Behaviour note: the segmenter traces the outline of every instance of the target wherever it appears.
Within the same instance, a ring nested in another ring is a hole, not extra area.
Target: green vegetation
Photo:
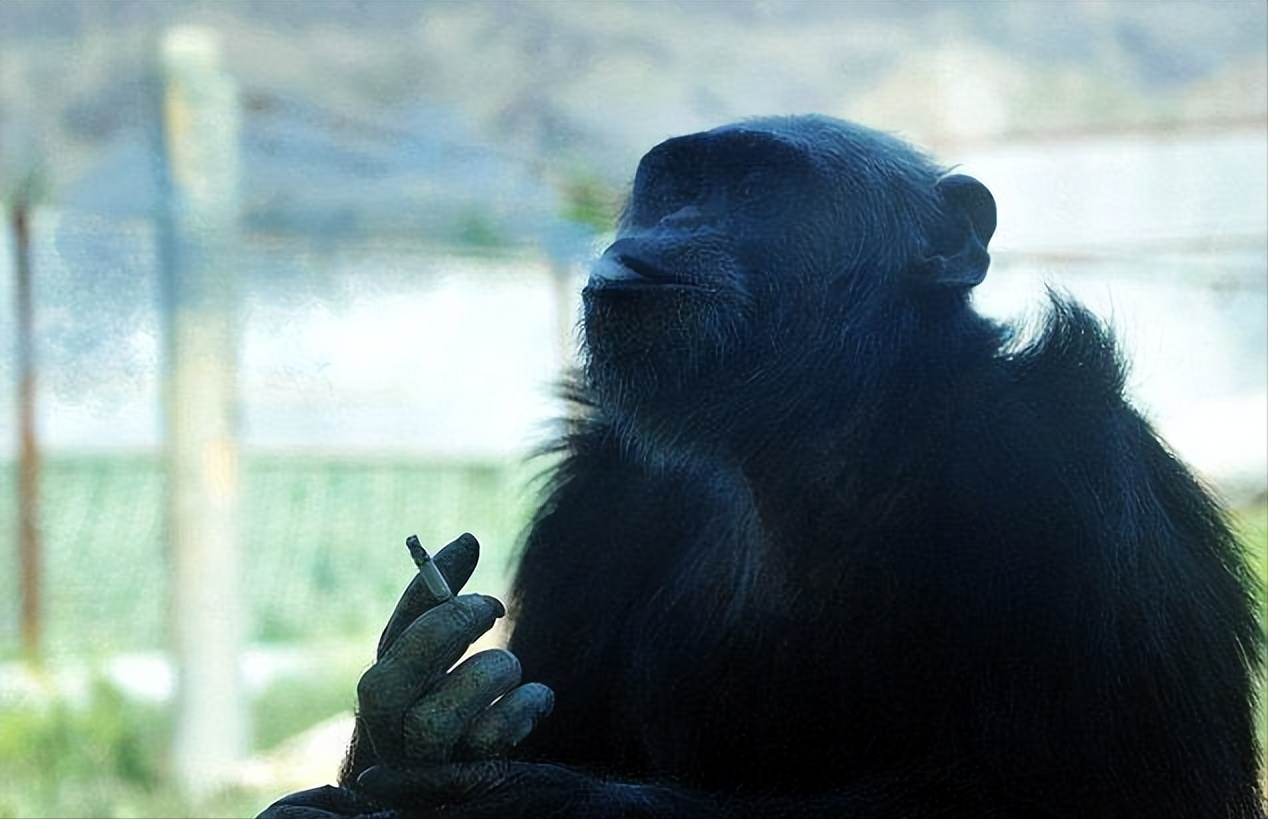
[[[92,687],[86,706],[77,708],[61,697],[39,707],[5,708],[4,731],[0,733],[0,775],[4,784],[0,791],[0,816],[24,816],[55,812],[60,805],[73,806],[84,815],[114,816],[155,789],[160,779],[159,758],[168,724],[162,711],[129,703],[120,692],[100,682]]]
[[[253,746],[266,752],[300,732],[329,718],[352,712],[355,706],[355,683],[372,659],[379,633],[373,633],[357,639],[350,639],[342,646],[324,647],[314,655],[320,657],[320,665],[285,677],[280,677],[254,698],[252,710]]]
[[[281,793],[231,787],[196,804],[182,798],[164,782],[164,751],[171,722],[168,707],[134,700],[108,684],[97,680],[82,702],[61,695],[39,703],[5,704],[0,742],[0,819],[23,817],[171,817],[254,816]],[[253,707],[258,747],[265,733],[289,737],[331,713],[328,706],[338,688],[345,703],[332,713],[347,710],[350,682],[325,678],[320,681],[288,681],[285,694],[280,690],[259,697]]]
[[[403,539],[416,532],[429,547],[439,547],[466,529],[478,535],[483,547],[482,561],[469,587],[500,594],[505,588],[514,545],[532,505],[531,478],[540,466],[413,459],[255,456],[245,459],[241,490],[247,572],[244,587],[254,621],[253,641],[306,645],[322,658],[319,666],[277,681],[254,698],[254,748],[263,750],[353,706],[355,683],[398,596],[415,572]],[[120,652],[162,648],[166,583],[163,531],[163,477],[159,460],[151,456],[50,457],[43,470],[44,638],[50,669],[94,664]],[[99,679],[85,694],[54,690],[52,681],[39,696],[29,697],[0,688],[0,818],[47,816],[252,816],[280,794],[233,789],[198,805],[185,802],[164,783],[163,754],[171,724],[168,706],[137,700]],[[0,659],[13,660],[20,654],[16,587],[0,597]],[[0,531],[15,531],[15,466],[0,468]],[[0,552],[0,577],[13,584],[17,576],[15,550]]]
[[[1239,534],[1247,550],[1247,557],[1252,567],[1257,568],[1259,576],[1264,583],[1268,585],[1268,505],[1263,504],[1240,510],[1237,516],[1239,527]]]
[[[1238,515],[1239,534],[1246,548],[1246,556],[1260,581],[1260,607],[1268,605],[1268,504],[1262,504],[1241,510]],[[1261,751],[1268,758],[1268,669],[1263,669],[1260,678],[1257,718],[1257,730]],[[1268,770],[1265,774],[1265,790],[1268,791]]]
[[[560,192],[565,204],[561,213],[562,218],[585,226],[597,233],[614,229],[620,207],[621,194],[612,185],[596,173],[576,170],[560,185]]]
[[[541,464],[476,463],[395,458],[365,458],[254,456],[246,459],[241,480],[246,593],[254,625],[253,641],[293,642],[378,632],[414,569],[403,540],[415,532],[429,548],[442,546],[465,530],[481,539],[482,559],[469,587],[496,594],[505,590],[513,549],[533,503],[531,480]],[[51,656],[102,656],[121,651],[161,648],[164,644],[164,614],[167,589],[163,532],[163,475],[157,457],[50,457],[43,470],[43,501],[45,645]],[[16,658],[19,644],[17,593],[13,588],[0,599],[0,659]],[[15,468],[0,470],[0,531],[15,531]],[[0,551],[0,578],[18,577],[14,549]]]
[[[471,208],[460,216],[452,232],[452,241],[458,245],[486,251],[511,248],[514,243],[511,238],[502,234],[493,220],[483,211],[477,208]]]

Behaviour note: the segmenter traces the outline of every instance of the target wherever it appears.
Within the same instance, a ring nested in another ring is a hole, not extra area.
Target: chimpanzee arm
[[[358,790],[328,787],[294,794],[272,805],[261,819],[537,819],[541,817],[567,817],[571,819],[747,819],[751,817],[792,817],[846,819],[891,819],[902,816],[925,816],[930,804],[939,804],[938,816],[947,819],[980,819],[980,808],[958,805],[954,789],[966,790],[968,783],[941,783],[927,788],[914,781],[853,782],[846,791],[794,795],[714,793],[695,792],[666,783],[637,783],[608,780],[564,766],[499,760],[396,771],[376,767],[363,776]]]

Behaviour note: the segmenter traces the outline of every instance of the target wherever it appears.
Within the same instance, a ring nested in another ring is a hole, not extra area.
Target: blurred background
[[[553,387],[575,356],[577,298],[589,257],[602,247],[640,154],[662,139],[752,115],[819,111],[901,134],[989,185],[1000,207],[991,274],[975,296],[980,310],[1001,318],[1033,320],[1049,286],[1079,297],[1115,326],[1132,361],[1130,388],[1137,405],[1233,508],[1259,574],[1264,575],[1268,470],[1268,6],[1261,2],[286,2],[2,2],[0,16],[0,816],[251,816],[284,791],[332,781],[349,729],[355,682],[399,593],[414,573],[402,541],[416,531],[431,549],[469,529],[485,550],[472,588],[500,594],[544,464],[527,459],[564,412]]]

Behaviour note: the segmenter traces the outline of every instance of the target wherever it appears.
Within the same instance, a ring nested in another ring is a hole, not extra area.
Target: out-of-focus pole
[[[42,655],[42,625],[41,580],[43,559],[40,523],[41,500],[40,491],[40,452],[36,426],[36,369],[34,351],[34,308],[32,286],[30,225],[31,203],[27,194],[21,193],[12,208],[13,241],[16,281],[16,327],[17,335],[19,464],[18,487],[18,542],[20,573],[20,622],[23,656],[30,663],[39,665]]]
[[[212,31],[184,27],[167,33],[162,44],[164,160],[167,208],[162,232],[166,370],[165,377],[168,523],[171,568],[170,631],[178,678],[172,767],[178,784],[190,795],[200,797],[217,787],[248,748],[247,706],[241,677],[240,658],[246,625],[239,536],[239,464],[237,439],[237,350],[238,150],[239,108],[234,84],[221,68],[219,42]]]

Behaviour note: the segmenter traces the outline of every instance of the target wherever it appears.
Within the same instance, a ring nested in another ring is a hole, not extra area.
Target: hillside
[[[1261,3],[579,2],[462,3],[144,2],[77,3],[5,0],[0,12],[0,199],[33,167],[41,167],[52,202],[116,215],[147,212],[154,198],[145,170],[154,132],[153,45],[162,29],[181,23],[209,24],[223,35],[226,64],[242,89],[251,221],[259,229],[308,232],[397,233],[462,241],[534,235],[558,213],[606,207],[642,149],[666,135],[752,114],[816,110],[907,133],[925,144],[978,143],[1017,135],[1182,127],[1262,120],[1268,115],[1268,7]]]

